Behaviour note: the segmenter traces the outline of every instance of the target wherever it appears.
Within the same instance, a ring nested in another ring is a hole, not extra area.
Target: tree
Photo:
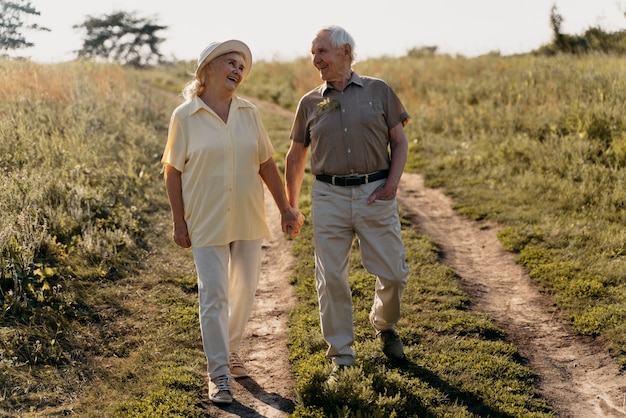
[[[40,13],[33,7],[29,1],[21,0],[0,0],[0,50],[5,50],[7,51],[31,47],[35,45],[27,41],[21,30],[31,30],[50,31],[50,29],[34,24],[27,24],[25,17],[32,15],[40,15]]]
[[[550,20],[551,27],[553,32],[553,41],[556,45],[561,46],[562,42],[563,35],[561,32],[561,26],[563,22],[563,17],[558,12],[556,5],[553,5],[551,9]]]
[[[145,18],[137,17],[135,13],[119,11],[100,17],[87,16],[86,20],[81,25],[75,25],[74,29],[82,30],[86,32],[82,48],[76,52],[78,57],[84,59],[101,58],[125,65],[130,65],[136,67],[143,67],[156,64],[161,61],[162,55],[159,50],[159,44],[165,40],[154,33],[168,28],[157,24],[152,18]]]
[[[588,48],[586,40],[582,37],[569,35],[561,33],[561,26],[563,22],[563,17],[558,12],[556,5],[553,5],[551,11],[550,18],[550,22],[553,32],[553,42],[548,48],[549,51],[553,53],[560,52],[576,54],[587,52]]]

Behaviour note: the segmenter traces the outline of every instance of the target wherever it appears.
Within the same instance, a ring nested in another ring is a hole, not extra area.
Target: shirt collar
[[[352,71],[352,74],[346,86],[346,88],[351,84],[353,83],[361,87],[363,86],[363,82],[362,79],[356,72]],[[322,86],[322,94],[325,94],[327,90],[334,89],[327,83],[329,82],[325,82]]]
[[[190,100],[189,109],[189,113],[190,115],[194,114],[200,110],[200,109],[204,109],[208,111],[212,111],[204,102],[202,99],[196,96]],[[237,96],[233,96],[231,104],[231,107],[242,108],[247,107],[251,107],[251,103],[245,100],[241,99]]]

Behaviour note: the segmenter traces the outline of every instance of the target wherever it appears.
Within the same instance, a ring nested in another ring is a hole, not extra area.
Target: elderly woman
[[[238,40],[212,43],[202,51],[198,60],[194,79],[187,84],[182,92],[186,101],[176,108],[171,117],[167,142],[162,159],[166,187],[172,215],[174,242],[185,249],[191,247],[198,277],[199,313],[203,346],[208,363],[209,397],[213,402],[227,404],[233,401],[230,378],[247,376],[247,371],[236,353],[252,308],[260,274],[262,239],[270,237],[265,214],[263,182],[267,185],[280,211],[283,232],[296,237],[304,221],[302,214],[289,206],[281,178],[273,158],[274,150],[262,123],[258,110],[252,103],[236,96],[235,91],[250,70],[252,59],[248,45]]]

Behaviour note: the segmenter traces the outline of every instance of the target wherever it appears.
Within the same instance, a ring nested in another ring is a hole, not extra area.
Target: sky
[[[318,0],[307,2],[295,0],[243,0],[235,1],[187,0],[166,1],[152,0],[30,0],[31,5],[40,12],[40,16],[31,16],[27,21],[49,28],[50,32],[27,31],[22,34],[36,46],[17,51],[18,55],[43,63],[67,61],[76,58],[75,51],[82,47],[82,34],[72,27],[85,21],[87,16],[100,17],[118,11],[134,12],[140,18],[150,18],[167,29],[156,33],[165,40],[160,46],[160,51],[167,59],[196,60],[201,51],[211,42],[237,38],[248,44],[255,60],[288,60],[309,56],[311,41],[316,31],[327,24],[343,26],[355,38],[357,59],[404,56],[410,49],[436,46],[439,53],[471,57],[497,51],[504,55],[528,52],[551,42],[550,12],[554,5],[563,19],[561,33],[581,34],[590,27],[599,27],[610,32],[626,29],[626,0]]]

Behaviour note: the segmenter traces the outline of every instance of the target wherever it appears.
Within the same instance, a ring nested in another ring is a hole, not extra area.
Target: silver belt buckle
[[[358,174],[351,174],[349,175],[344,177],[345,185],[345,186],[349,187],[358,186],[362,184],[360,179],[364,177],[363,176]],[[367,182],[367,178],[366,176],[366,180]]]

